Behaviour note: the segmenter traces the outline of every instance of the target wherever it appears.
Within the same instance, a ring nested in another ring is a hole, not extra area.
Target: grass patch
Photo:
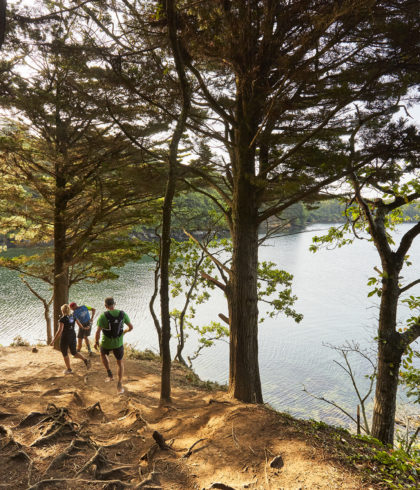
[[[204,381],[200,379],[198,375],[193,371],[185,367],[186,372],[185,377],[186,382],[191,386],[203,389],[207,391],[227,391],[227,386],[208,380]]]
[[[15,347],[21,347],[26,346],[26,347],[30,346],[30,344],[27,340],[23,339],[19,334],[18,336],[14,337],[13,341],[11,342],[10,346]]]
[[[160,360],[160,356],[156,353],[149,349],[147,349],[143,351],[141,351],[137,349],[133,346],[129,344],[128,344],[124,346],[124,352],[125,356],[129,359],[142,360]]]

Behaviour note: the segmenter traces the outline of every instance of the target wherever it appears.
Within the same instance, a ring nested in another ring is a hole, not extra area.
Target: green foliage
[[[339,227],[330,227],[327,234],[322,236],[314,236],[312,239],[312,244],[309,248],[311,252],[315,252],[324,247],[331,248],[340,248],[343,246],[353,243],[354,237],[348,236],[349,230],[349,225],[346,223]]]
[[[390,449],[388,450],[380,450],[375,452],[372,460],[375,466],[374,468],[375,472],[379,472],[382,481],[387,484],[392,489],[409,489],[414,488],[420,477],[420,457],[411,457],[406,452],[401,449],[395,450]]]
[[[197,357],[203,348],[213,346],[215,341],[224,339],[229,336],[229,330],[227,326],[215,321],[203,326],[196,325],[194,321],[197,307],[210,299],[210,293],[216,286],[214,281],[207,280],[209,275],[220,284],[224,284],[224,280],[218,272],[214,262],[203,249],[199,247],[196,241],[190,239],[184,242],[177,242],[173,240],[170,266],[171,274],[171,293],[173,297],[183,296],[185,301],[182,310],[174,309],[171,313],[178,339],[182,337],[188,338],[188,331],[194,331],[198,338],[198,347],[193,355],[189,357],[190,363]],[[278,269],[273,262],[261,262],[258,267],[258,299],[266,308],[265,314],[261,315],[260,323],[281,313],[293,318],[298,324],[304,317],[293,309],[293,305],[297,298],[292,293],[291,287],[293,276],[285,271]],[[228,265],[230,260],[232,249],[231,241],[227,239],[212,238],[208,235],[204,246],[216,259]]]
[[[413,359],[417,359],[420,360],[420,352],[414,350],[409,346],[407,354],[402,362],[402,368],[400,372],[400,381],[406,386],[407,390],[407,396],[412,397],[415,404],[420,404],[420,369],[416,368],[413,364]]]
[[[285,271],[278,269],[274,263],[263,261],[258,264],[258,300],[269,306],[264,315],[260,316],[260,324],[267,318],[272,318],[280,313],[292,318],[298,323],[303,319],[303,315],[296,312],[292,307],[297,298],[292,292],[291,288],[293,276]]]
[[[179,230],[185,229],[189,231],[197,231],[226,229],[227,225],[225,219],[220,210],[213,200],[205,195],[198,192],[181,192],[174,198],[173,209],[172,229]]]

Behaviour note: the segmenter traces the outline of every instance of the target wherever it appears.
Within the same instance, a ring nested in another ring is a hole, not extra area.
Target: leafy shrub
[[[10,346],[15,347],[28,346],[31,344],[26,340],[24,339],[19,335],[15,337],[10,345]]]

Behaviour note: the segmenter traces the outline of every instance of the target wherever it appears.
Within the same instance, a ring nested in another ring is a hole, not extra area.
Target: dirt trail
[[[155,361],[126,360],[125,394],[117,395],[115,382],[104,383],[105,373],[98,355],[93,356],[91,369],[88,373],[80,360],[71,360],[74,374],[65,376],[61,354],[49,347],[42,347],[34,354],[29,347],[0,348],[1,395],[0,404],[0,489],[53,488],[73,489],[118,488],[206,489],[210,488],[257,489],[366,489],[359,477],[333,462],[327,452],[314,447],[290,417],[276,413],[265,407],[232,402],[223,392],[210,392],[189,386],[185,380],[185,372],[179,366],[173,369],[173,403],[169,406],[159,407],[159,364]],[[152,437],[156,430],[171,448],[161,449]],[[277,468],[269,465],[277,456]]]

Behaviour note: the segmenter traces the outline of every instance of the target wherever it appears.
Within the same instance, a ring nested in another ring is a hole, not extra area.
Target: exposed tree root
[[[150,462],[153,458],[159,447],[155,442],[148,450],[148,451],[141,456],[140,460]]]
[[[102,480],[75,479],[73,478],[57,478],[55,479],[48,479],[42,480],[28,487],[27,490],[39,490],[47,487],[50,485],[54,486],[58,483],[65,483],[80,484],[80,488],[85,488],[90,485],[94,485],[101,484],[103,489],[114,489],[112,490],[127,488],[133,488],[133,485],[129,483],[126,483],[120,480],[110,480],[106,482]],[[106,485],[103,484],[106,483]]]
[[[139,489],[157,489],[161,488],[159,478],[157,473],[153,471],[143,480],[134,488]]]
[[[105,413],[103,411],[101,407],[100,402],[97,402],[95,403],[89,407],[86,408],[86,413],[91,417],[96,417],[100,416],[105,417]]]
[[[52,427],[47,430],[47,434],[42,436],[37,439],[32,443],[31,443],[30,447],[34,447],[43,445],[49,443],[53,440],[58,436],[62,436],[75,435],[77,434],[77,430],[75,428],[75,423],[67,421],[63,423],[54,423]]]
[[[0,449],[3,449],[11,445],[18,449],[19,450],[23,447],[20,443],[15,440],[11,431],[7,428],[3,426],[0,426]]]
[[[93,465],[97,466],[96,467],[96,472],[100,472],[100,471],[103,467],[108,465],[109,463],[105,456],[103,454],[103,447],[99,447],[95,453],[89,461],[87,461],[85,465],[79,470],[75,473],[74,477],[76,478],[81,474],[88,469]]]
[[[22,449],[21,449],[19,450],[10,456],[10,459],[18,460],[27,461],[31,464],[32,460],[28,454]]]
[[[107,480],[112,479],[117,477],[122,478],[126,478],[130,476],[125,470],[127,469],[131,469],[133,465],[125,465],[114,468],[112,468],[108,470],[104,470],[96,471],[95,476],[95,478],[102,480]]]
[[[13,414],[1,411],[0,412],[0,419],[6,418],[15,415]]]
[[[17,428],[22,428],[35,425],[47,414],[40,412],[32,412],[22,419],[16,427]]]
[[[127,413],[132,412],[134,412],[136,415],[137,420],[138,420],[144,423],[146,427],[147,425],[148,427],[148,422],[144,419],[139,408],[134,405],[130,399],[129,399],[127,403]]]
[[[77,391],[74,391],[73,394],[73,400],[77,405],[82,406],[84,405],[84,403],[81,397]]]
[[[205,440],[206,440],[206,438],[202,438],[198,440],[188,449],[188,451],[181,457],[183,458],[187,458],[192,455],[193,451],[193,448],[199,443]]]
[[[89,442],[82,439],[73,439],[70,445],[65,448],[63,452],[56,456],[51,462],[45,471],[46,473],[56,466],[63,462],[66,458],[70,458],[72,457],[71,453],[74,451],[79,451],[81,448],[77,446],[84,445],[89,445]]]
[[[235,490],[234,488],[230,486],[220,482],[215,482],[208,488],[212,489],[229,490]]]
[[[163,437],[158,431],[154,431],[152,435],[153,439],[155,440],[158,445],[160,449],[165,450],[175,450],[170,446],[168,445]]]

